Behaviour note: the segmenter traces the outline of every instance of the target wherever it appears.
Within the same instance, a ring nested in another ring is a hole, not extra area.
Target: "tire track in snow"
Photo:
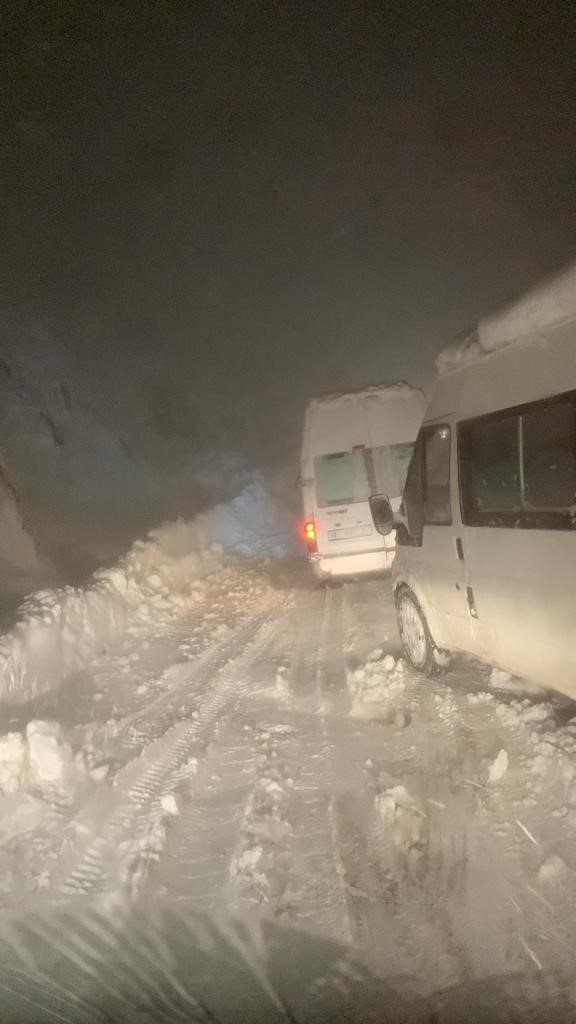
[[[396,857],[390,835],[384,831],[375,806],[378,788],[364,768],[367,754],[372,752],[375,764],[389,763],[389,771],[384,772],[388,785],[415,769],[414,759],[399,732],[394,730],[395,742],[389,747],[390,730],[385,731],[380,723],[349,718],[350,696],[346,685],[346,699],[340,697],[334,709],[339,713],[324,718],[333,748],[338,751],[336,790],[332,803],[333,840],[340,864],[339,871],[346,902],[349,936],[379,970],[398,975],[406,974],[412,951],[398,950],[400,939],[407,946],[410,933],[401,936],[397,921],[403,901],[409,897],[414,881],[406,864]],[[343,590],[342,633],[349,666],[342,662],[344,670],[356,668],[378,646],[397,655],[398,640],[388,578],[364,582],[348,584]]]
[[[261,902],[261,892],[255,897],[253,891],[264,877],[252,871],[254,852],[247,852],[252,816],[258,800],[262,770],[261,725],[258,720],[274,686],[277,666],[284,667],[291,637],[290,614],[278,622],[278,629],[270,646],[263,651],[252,668],[252,685],[249,692],[219,725],[215,738],[200,764],[187,802],[178,821],[171,830],[163,856],[150,874],[149,890],[165,893],[198,909],[214,912],[224,909],[237,911]],[[261,676],[264,688],[258,685]]]
[[[114,733],[103,746],[103,758],[122,763],[129,757],[133,757],[156,738],[162,735],[175,720],[187,718],[195,711],[215,676],[224,670],[225,666],[248,646],[269,616],[264,613],[252,617],[194,659],[176,662],[167,667],[157,681],[157,685],[164,687],[157,697],[150,700],[143,707],[114,723]]]
[[[305,601],[305,609],[298,607],[280,623],[272,646],[266,650],[253,670],[253,685],[240,703],[221,725],[206,757],[200,764],[194,783],[194,793],[171,832],[164,855],[150,874],[150,890],[165,892],[197,909],[242,914],[264,903],[276,913],[280,910],[286,875],[283,851],[290,827],[281,814],[290,792],[281,784],[290,771],[285,763],[286,746],[295,734],[292,705],[286,687],[286,666],[305,622],[309,621],[308,605]]]
[[[327,706],[330,699],[337,699],[345,680],[345,671],[342,649],[342,589],[329,589],[310,595],[304,607],[300,643],[292,666],[290,683],[295,706],[303,712],[298,740],[298,768],[295,774],[293,803],[290,815],[293,831],[290,847],[291,865],[285,900],[287,911],[295,922],[342,941],[349,941],[351,932],[343,881],[343,870],[335,828],[334,753],[327,723]]]
[[[400,652],[400,643],[391,588],[391,580],[388,575],[378,579],[347,583],[343,589],[343,621],[344,651],[350,668],[357,668],[376,647],[380,647],[397,658]]]
[[[161,858],[151,869],[146,889],[185,903],[200,911],[213,912],[218,906],[222,892],[230,873],[230,864],[245,819],[256,774],[256,760],[252,737],[234,722],[224,722],[190,785],[188,798],[171,830]]]
[[[279,628],[272,651],[268,649],[262,659],[263,686],[246,694],[228,720],[223,724],[207,758],[199,766],[192,800],[172,833],[173,847],[150,874],[151,881],[196,908],[245,914],[264,904],[272,913],[307,923],[327,935],[349,938],[334,824],[333,752],[326,724],[326,701],[337,699],[345,678],[340,647],[342,593],[319,594],[305,591],[289,621],[286,637]],[[290,684],[277,665],[284,667],[288,650],[292,653]]]
[[[147,746],[138,760],[127,765],[116,778],[114,789],[101,792],[75,822],[76,840],[60,865],[61,891],[65,894],[85,894],[125,886],[129,875],[128,862],[140,860],[151,831],[158,827],[160,818],[158,802],[194,772],[194,755],[202,755],[222,716],[239,701],[249,685],[250,671],[253,664],[273,641],[278,628],[279,609],[258,627],[255,636],[238,657],[228,663],[198,706],[194,719],[180,722],[171,728],[159,739]]]

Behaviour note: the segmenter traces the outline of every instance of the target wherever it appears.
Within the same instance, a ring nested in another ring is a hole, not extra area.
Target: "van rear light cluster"
[[[315,523],[313,519],[309,519],[304,522],[302,532],[309,552],[315,552],[317,549],[317,543]]]

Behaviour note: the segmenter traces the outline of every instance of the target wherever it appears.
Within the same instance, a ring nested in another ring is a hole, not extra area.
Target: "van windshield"
[[[340,504],[349,504],[365,501],[374,493],[382,493],[391,498],[399,497],[402,493],[414,444],[410,443],[397,444],[372,448],[356,448],[350,451],[332,453],[315,457],[314,464],[317,504],[322,507]]]

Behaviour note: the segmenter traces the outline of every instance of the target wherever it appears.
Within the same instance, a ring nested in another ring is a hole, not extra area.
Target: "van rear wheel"
[[[428,676],[438,674],[439,666],[435,657],[435,647],[423,613],[415,597],[407,587],[403,587],[398,593],[396,599],[396,605],[399,629],[403,648],[406,656],[413,667]]]

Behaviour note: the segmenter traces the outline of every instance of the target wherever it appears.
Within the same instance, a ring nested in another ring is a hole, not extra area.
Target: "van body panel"
[[[576,536],[571,532],[528,530],[486,530],[472,528],[467,530],[467,564],[478,615],[477,624],[484,655],[491,662],[517,675],[533,679],[576,697]]]
[[[458,353],[453,350],[439,360],[441,375],[424,420],[417,444],[442,423],[450,430],[450,524],[424,524],[420,538],[399,542],[393,567],[394,589],[407,584],[419,600],[436,646],[469,653],[516,675],[576,697],[576,267],[560,277],[560,302],[554,299],[554,281],[503,314],[481,324]],[[401,512],[412,499],[407,485]],[[428,484],[423,468],[423,505]]]
[[[395,536],[384,538],[375,530],[368,499],[374,489],[384,489],[390,498],[393,508],[398,509],[410,453],[424,413],[425,399],[420,391],[402,383],[395,385],[376,387],[363,391],[314,399],[306,411],[301,462],[301,481],[303,510],[306,520],[313,520],[315,529],[315,550],[309,552],[309,560],[315,575],[318,579],[383,571],[390,568],[395,548]]]

